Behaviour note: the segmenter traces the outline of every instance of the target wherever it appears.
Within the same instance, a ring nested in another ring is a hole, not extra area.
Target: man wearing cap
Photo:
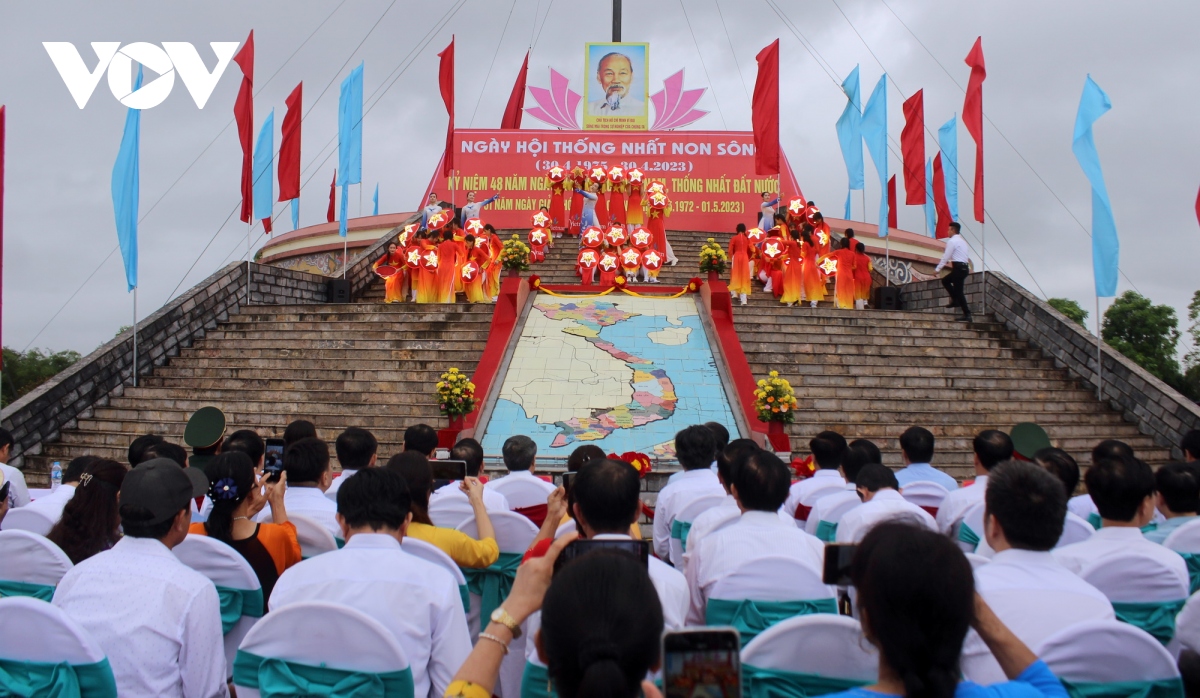
[[[1013,426],[1010,433],[1014,454],[1012,458],[1033,463],[1035,454],[1042,449],[1053,447],[1047,433],[1041,426],[1033,422],[1022,422]]]
[[[208,464],[220,452],[226,428],[226,418],[221,410],[213,406],[199,408],[190,418],[185,428],[184,441],[192,450],[192,455],[189,459],[189,466],[198,468],[203,472]]]
[[[126,473],[119,494],[121,523],[125,536],[110,550],[101,552],[75,566],[60,580],[52,602],[87,630],[107,654],[120,696],[178,696],[206,698],[228,695],[219,599],[212,581],[177,560],[170,550],[185,539],[190,522],[190,501],[206,493],[210,484],[204,474],[195,468],[181,468],[169,459],[155,458]]]

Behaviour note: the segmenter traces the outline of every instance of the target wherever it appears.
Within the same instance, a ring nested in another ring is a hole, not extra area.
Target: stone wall
[[[147,375],[199,339],[245,305],[320,303],[326,300],[326,278],[315,275],[246,262],[234,262],[223,268],[138,323],[138,342],[137,375]],[[78,418],[88,415],[95,406],[107,404],[109,395],[120,395],[133,376],[133,331],[128,329],[0,412],[0,423],[12,433],[16,444],[8,463],[20,468],[26,454],[39,455],[42,444],[59,438],[61,430],[73,428]]]
[[[1095,336],[1001,273],[989,272],[987,280],[987,311],[1017,334],[1037,347],[1058,366],[1066,368],[1094,391],[1097,384],[1097,353]],[[1118,352],[1103,344],[1102,380],[1104,401],[1162,446],[1171,448],[1173,458],[1182,458],[1179,442],[1188,430],[1200,428],[1200,407]],[[944,308],[948,297],[939,280],[905,284],[902,288],[903,309],[910,310]],[[983,300],[982,273],[973,273],[967,279],[965,289],[969,304],[975,312],[981,312]]]
[[[347,277],[350,282],[350,299],[358,299],[368,287],[380,278],[373,271],[373,263],[385,253],[388,242],[396,239],[404,226],[420,220],[420,212],[407,219],[400,225],[390,230],[378,240],[353,257],[348,268]]]

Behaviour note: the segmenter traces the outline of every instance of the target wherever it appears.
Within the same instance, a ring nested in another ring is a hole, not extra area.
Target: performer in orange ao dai
[[[644,218],[642,206],[642,189],[644,181],[644,174],[639,168],[633,168],[626,171],[629,191],[626,207],[626,223],[631,226],[638,226],[644,224]]]
[[[381,266],[390,266],[395,268],[396,272],[390,276],[385,278],[385,303],[400,302],[405,299],[405,294],[403,289],[404,271],[406,267],[406,260],[397,242],[392,241],[388,244],[386,253],[374,263],[373,268],[377,269]]]
[[[798,235],[789,229],[789,236],[783,243],[784,247],[781,302],[790,307],[801,300],[804,294],[802,269],[803,265],[803,251],[798,239]]]
[[[752,292],[750,251],[751,247],[749,240],[746,235],[746,226],[742,223],[738,223],[736,229],[736,234],[731,238],[729,246],[729,255],[731,262],[729,287],[731,295],[740,299],[741,305],[747,305],[747,295]]]
[[[596,202],[594,207],[595,225],[605,228],[609,225],[611,221],[606,200],[605,187],[608,177],[607,171],[602,166],[596,166],[591,169],[589,176],[590,181],[597,187],[594,193],[596,198]]]
[[[842,309],[850,309],[855,307],[855,299],[857,288],[854,272],[856,263],[855,254],[849,247],[850,239],[843,240],[840,248],[819,258],[818,264],[828,269],[830,260],[836,265],[830,273],[836,273],[834,296],[835,307]]]
[[[493,263],[488,268],[487,292],[494,302],[498,299],[500,284],[500,276],[502,264],[500,260],[503,244],[494,228],[491,224],[485,224],[484,229],[487,233],[487,243]]]
[[[416,275],[415,299],[417,303],[434,303],[439,302],[437,287],[437,273],[439,258],[436,241],[430,238],[426,231],[421,231],[416,237],[418,255],[420,260]]]
[[[566,227],[568,222],[566,216],[564,196],[567,174],[566,170],[559,166],[553,166],[548,170],[547,175],[551,190],[549,213],[552,220],[550,225],[552,229],[560,230]]]
[[[627,223],[626,205],[624,192],[627,188],[626,181],[626,174],[624,168],[619,165],[615,165],[608,171],[608,179],[610,187],[610,194],[608,204],[608,209],[613,223],[623,226]]]
[[[620,269],[620,262],[617,249],[610,244],[606,242],[600,252],[600,260],[598,265],[600,272],[600,286],[606,289],[614,285],[616,277]]]
[[[818,266],[818,246],[814,238],[812,226],[806,224],[801,231],[803,264],[802,271],[802,278],[803,294],[800,300],[809,300],[811,307],[816,307],[819,301],[824,300],[825,294],[826,282]]]
[[[438,302],[447,303],[456,303],[455,284],[460,283],[459,272],[462,261],[460,254],[460,247],[458,242],[454,241],[452,233],[448,231],[443,231],[442,241],[437,245],[438,265],[436,283]]]
[[[464,289],[467,301],[473,303],[489,302],[490,298],[485,288],[486,269],[491,264],[490,250],[479,244],[477,239],[472,235],[468,235],[465,241],[468,248],[467,258],[459,275],[463,277]]]
[[[869,300],[872,282],[873,265],[870,258],[865,252],[865,244],[858,241],[855,245],[855,269],[854,273],[855,281],[855,307],[860,310],[865,308]]]

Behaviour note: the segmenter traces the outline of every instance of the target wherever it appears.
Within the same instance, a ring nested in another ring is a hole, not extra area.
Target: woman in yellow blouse
[[[404,478],[410,491],[412,520],[408,527],[406,535],[433,545],[443,551],[458,565],[465,568],[485,568],[496,562],[500,553],[495,537],[494,529],[482,501],[483,486],[477,478],[468,477],[463,481],[462,486],[473,509],[480,538],[476,540],[458,530],[434,527],[428,515],[428,504],[433,482],[432,471],[427,458],[421,454],[410,450],[391,457],[385,467],[396,471]]]

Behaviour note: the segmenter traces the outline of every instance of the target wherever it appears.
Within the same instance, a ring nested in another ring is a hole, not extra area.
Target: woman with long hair
[[[257,471],[249,456],[240,452],[233,451],[219,454],[205,469],[211,483],[208,495],[214,504],[207,522],[192,524],[188,533],[208,536],[226,543],[243,556],[253,569],[261,584],[264,599],[268,599],[279,576],[288,568],[302,560],[295,525],[288,521],[284,503],[286,487],[286,472],[281,472],[279,482],[269,482],[264,475]],[[273,523],[256,523],[253,519],[269,502]]]
[[[405,272],[407,268],[405,257],[402,250],[396,241],[391,241],[387,246],[387,252],[373,264],[373,269],[377,269],[381,266],[389,266],[396,269],[395,273],[385,279],[385,303],[400,302],[405,301]]]
[[[812,226],[805,224],[801,231],[803,264],[802,269],[802,279],[803,293],[801,298],[810,302],[811,307],[817,307],[818,302],[824,300],[826,289],[826,283],[825,278],[818,266],[818,255],[819,247],[813,238]]]
[[[121,538],[118,494],[127,470],[124,465],[115,461],[97,459],[84,469],[74,494],[64,507],[60,519],[46,536],[64,551],[74,564],[78,564],[84,560],[111,547]]]
[[[453,529],[435,527],[429,517],[428,508],[433,482],[432,470],[427,459],[423,454],[413,451],[406,451],[391,457],[385,467],[400,474],[407,484],[411,500],[410,510],[412,518],[405,535],[438,547],[463,568],[485,568],[496,562],[500,554],[493,527],[482,500],[483,487],[477,478],[467,477],[459,485],[466,493],[473,510],[479,535],[479,540]]]
[[[788,228],[789,237],[784,241],[784,267],[782,277],[782,294],[779,301],[790,307],[800,301],[804,297],[803,280],[803,250],[795,231]]]

